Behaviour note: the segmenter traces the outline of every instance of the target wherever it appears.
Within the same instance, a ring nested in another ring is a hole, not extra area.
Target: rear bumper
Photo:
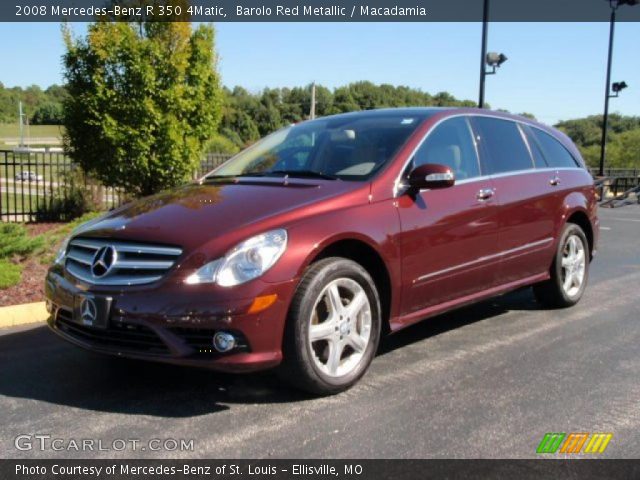
[[[73,344],[95,352],[137,359],[149,360],[181,365],[202,367],[226,372],[245,372],[268,369],[277,366],[282,360],[282,341],[288,305],[295,286],[295,281],[271,284],[254,281],[246,288],[234,290],[235,295],[222,295],[205,287],[192,288],[176,284],[154,289],[122,289],[111,292],[93,292],[51,270],[46,277],[45,291],[51,313],[47,324],[57,335]],[[74,298],[87,294],[105,296],[112,300],[106,326],[99,328],[83,325],[74,314]],[[217,353],[213,347],[213,335],[220,330],[232,333],[237,339],[237,346],[228,353]],[[276,302],[264,311],[254,314],[246,313],[256,295],[278,294]]]

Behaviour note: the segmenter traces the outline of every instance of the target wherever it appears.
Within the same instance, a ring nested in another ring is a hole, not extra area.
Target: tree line
[[[5,87],[0,81],[0,123],[18,123],[18,108],[20,100],[23,104],[23,113],[26,114],[30,124],[40,124],[42,125],[49,124],[61,125],[63,121],[63,102],[67,95],[66,87],[54,84],[43,90],[39,85],[32,85],[25,88],[19,87]]]
[[[610,114],[609,117],[606,167],[615,168],[640,168],[640,116],[624,116],[617,114]],[[565,132],[578,146],[585,160],[590,167],[597,167],[599,163],[601,146],[603,115],[593,115],[585,118],[562,121],[554,126]]]
[[[300,122],[308,118],[311,106],[311,85],[301,87],[267,88],[259,92],[251,92],[240,86],[222,88],[222,114],[219,126],[207,144],[207,150],[228,153],[234,153],[284,125]],[[474,107],[475,101],[458,99],[446,91],[434,95],[407,86],[377,85],[367,81],[360,81],[336,88],[332,90],[321,85],[316,85],[316,116],[322,116],[352,111],[376,108],[413,106],[447,106]],[[45,89],[35,85],[24,88],[18,87],[7,88],[0,82],[0,123],[17,123],[18,102],[22,101],[24,110],[31,124],[64,124],[63,104],[68,95],[67,87],[54,84]],[[610,115],[607,155],[607,165],[614,168],[640,168],[640,116],[625,116],[614,113]],[[602,115],[593,115],[588,117],[558,122],[555,126],[569,135],[579,148],[589,166],[596,167],[599,161],[602,130]],[[531,118],[532,114],[522,114]]]

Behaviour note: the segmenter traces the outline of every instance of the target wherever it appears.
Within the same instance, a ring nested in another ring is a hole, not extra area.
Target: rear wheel
[[[293,300],[288,320],[284,346],[284,360],[279,375],[293,386],[321,395],[333,394],[347,389],[357,382],[367,370],[377,350],[381,328],[380,304],[375,284],[366,270],[358,264],[348,259],[334,257],[321,260],[310,267],[303,277]]]
[[[589,246],[586,236],[581,228],[577,224],[567,223],[563,230],[550,272],[551,276],[550,280],[533,286],[535,296],[539,303],[547,307],[556,308],[568,307],[577,303],[582,296],[588,279],[589,259]]]

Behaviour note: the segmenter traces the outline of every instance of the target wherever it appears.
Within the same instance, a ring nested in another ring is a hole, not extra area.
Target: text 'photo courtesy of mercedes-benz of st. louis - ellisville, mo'
[[[252,478],[370,479],[479,478],[636,478],[640,469],[640,322],[640,67],[636,46],[640,31],[640,0],[504,0],[290,1],[266,0],[20,0],[0,4],[0,476],[20,480]]]

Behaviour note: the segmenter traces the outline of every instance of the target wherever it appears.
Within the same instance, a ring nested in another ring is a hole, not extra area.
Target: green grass
[[[28,131],[30,138],[47,137],[51,137],[62,138],[64,127],[57,125],[30,125],[27,130],[25,127],[25,137]],[[18,123],[13,124],[0,124],[0,141],[4,138],[15,138],[20,136]]]
[[[19,283],[21,278],[22,269],[22,265],[10,262],[10,261],[0,259],[0,289],[5,289]]]

